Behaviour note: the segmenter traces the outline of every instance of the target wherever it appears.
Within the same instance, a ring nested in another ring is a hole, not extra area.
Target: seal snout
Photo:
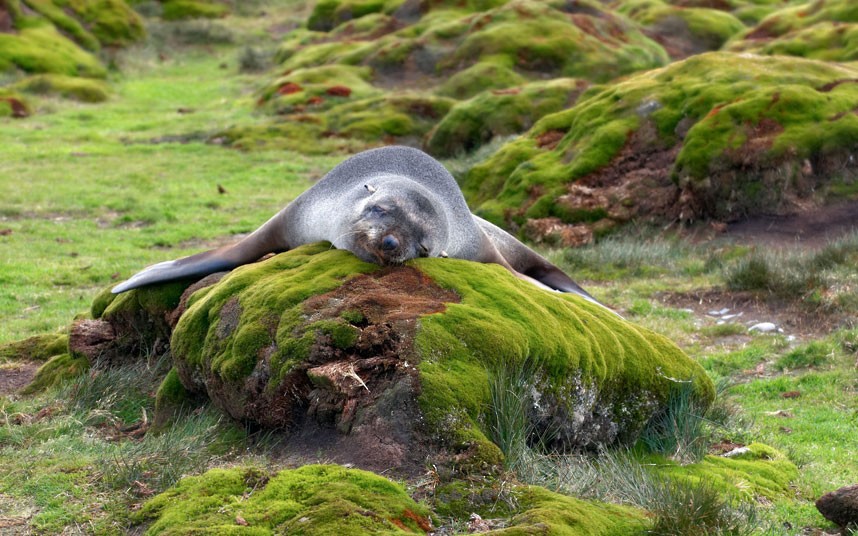
[[[398,239],[394,235],[388,234],[382,238],[380,246],[382,250],[387,251],[391,251],[395,250],[399,247],[400,243]]]

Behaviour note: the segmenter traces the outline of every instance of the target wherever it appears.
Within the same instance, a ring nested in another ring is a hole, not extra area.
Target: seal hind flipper
[[[507,232],[474,214],[473,219],[506,263],[516,275],[520,274],[537,282],[544,286],[557,291],[576,294],[603,307],[607,308],[587,292],[560,269]]]

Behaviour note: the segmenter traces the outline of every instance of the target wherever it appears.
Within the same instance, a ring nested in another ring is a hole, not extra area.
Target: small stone
[[[758,331],[762,333],[766,333],[773,332],[778,330],[777,326],[773,323],[769,322],[762,322],[754,325],[749,328],[749,331]]]
[[[721,455],[724,457],[733,457],[737,456],[751,452],[751,449],[748,447],[739,447],[725,453]]]
[[[828,493],[819,498],[815,503],[816,507],[825,518],[839,526],[844,528],[851,524],[858,525],[858,484],[846,486],[834,491]]]

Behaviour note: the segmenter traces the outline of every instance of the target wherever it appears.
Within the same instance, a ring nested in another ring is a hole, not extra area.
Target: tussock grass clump
[[[518,366],[501,365],[497,370],[488,372],[491,402],[491,410],[488,414],[490,435],[492,440],[503,452],[507,469],[517,472],[530,462],[530,445],[536,432],[533,422],[529,417],[531,400],[530,392],[535,372],[534,367],[523,364]]]
[[[566,269],[573,273],[599,279],[609,279],[651,276],[661,274],[679,274],[692,275],[703,271],[703,263],[693,257],[690,246],[674,240],[627,235],[607,237],[596,244],[580,248],[571,248],[565,251],[562,261]]]
[[[690,384],[679,384],[672,393],[665,408],[651,419],[640,438],[650,451],[662,454],[683,464],[699,461],[706,453],[711,439],[706,426],[706,417],[707,407],[701,405],[694,397],[693,388]]]
[[[756,251],[723,269],[723,278],[729,290],[764,292],[783,299],[798,300],[813,307],[831,310],[853,310],[858,307],[853,286],[856,282],[854,267],[858,261],[858,233],[854,232],[838,240],[831,242],[817,252],[808,253],[803,251]]]
[[[213,410],[207,410],[178,419],[173,426],[158,434],[148,434],[140,441],[127,441],[117,444],[98,460],[98,467],[106,483],[116,489],[131,490],[133,494],[146,495],[153,491],[163,491],[177,482],[182,476],[203,470],[212,460],[214,451],[221,450],[229,443],[224,441],[224,428],[221,415]]]
[[[837,350],[835,343],[832,341],[812,341],[812,342],[794,349],[778,358],[774,366],[779,370],[787,370],[800,368],[817,367],[827,364],[834,358]]]

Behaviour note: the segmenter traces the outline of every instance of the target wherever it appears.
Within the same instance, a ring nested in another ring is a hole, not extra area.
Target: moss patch
[[[729,46],[730,50],[767,54],[778,54],[798,56],[829,61],[855,61],[858,57],[858,12],[853,4],[847,0],[822,0],[803,4],[789,6],[771,13]]]
[[[68,352],[68,340],[69,338],[67,334],[41,334],[23,340],[5,344],[0,346],[0,363],[29,360],[34,361],[45,361],[54,356]]]
[[[201,0],[167,0],[162,3],[162,18],[165,20],[180,20],[196,18],[220,18],[225,16],[229,13],[229,9],[226,5],[216,2]]]
[[[58,96],[88,103],[102,102],[108,99],[109,91],[107,83],[101,80],[80,78],[54,74],[43,74],[29,77],[14,85],[17,90],[29,93]]]
[[[328,465],[308,465],[295,470],[286,470],[270,476],[255,468],[215,469],[197,477],[187,477],[169,490],[148,501],[134,517],[138,523],[151,523],[144,534],[151,535],[164,534],[227,533],[257,534],[294,533],[327,535],[376,533],[385,534],[425,533],[430,527],[427,509],[413,501],[402,487],[382,477],[363,471]]]
[[[22,29],[16,34],[0,34],[0,71],[16,67],[24,71],[36,73],[43,72],[75,76],[102,78],[106,75],[106,71],[95,56],[83,50],[56,30],[53,26],[41,25]]]
[[[200,405],[200,398],[187,390],[181,383],[176,369],[172,368],[161,383],[156,393],[155,402],[155,407],[154,426],[157,428],[162,428],[170,424],[175,417]]]
[[[536,82],[519,87],[486,91],[454,107],[431,132],[426,147],[433,154],[444,157],[472,151],[497,136],[506,136],[526,131],[542,116],[562,110],[571,105],[588,85],[585,81],[577,79],[559,78],[546,82]]]
[[[633,508],[581,500],[552,492],[536,486],[529,486],[520,489],[517,494],[522,512],[511,519],[510,527],[491,533],[506,536],[531,534],[545,532],[558,535],[581,536],[593,536],[643,533],[649,525],[646,515],[641,511]]]
[[[727,496],[755,500],[763,497],[774,500],[790,497],[793,492],[790,486],[791,482],[798,478],[798,470],[794,464],[774,448],[758,443],[753,443],[747,446],[747,452],[730,457],[708,455],[701,462],[689,465],[681,466],[669,460],[661,459],[657,462],[657,473],[694,484],[705,484],[713,486]]]
[[[25,394],[31,394],[41,392],[78,376],[90,367],[88,360],[84,357],[80,356],[73,356],[65,352],[64,354],[56,355],[39,368],[32,382],[21,391]]]

